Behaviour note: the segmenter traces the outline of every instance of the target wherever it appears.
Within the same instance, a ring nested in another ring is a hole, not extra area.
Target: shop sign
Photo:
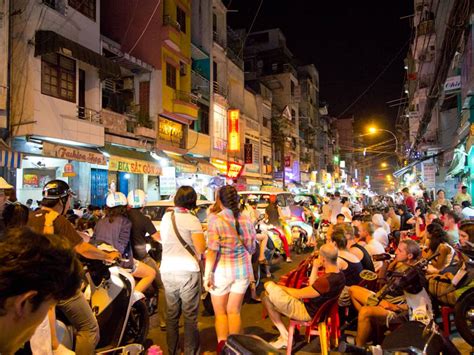
[[[76,175],[75,171],[74,173],[74,168],[72,164],[68,163],[67,165],[66,163],[63,169],[63,177],[75,177]]]
[[[171,195],[175,194],[177,190],[176,185],[176,174],[175,167],[164,167],[163,170],[163,175],[159,177],[160,183],[160,195]]]
[[[244,144],[244,160],[245,164],[252,164],[253,162],[253,146],[251,143],[248,143]]]
[[[444,85],[444,90],[445,92],[449,92],[462,89],[461,88],[461,76],[460,75],[456,76],[448,77]]]
[[[291,156],[287,155],[289,156],[285,156],[284,159],[284,166],[287,167],[291,167]]]
[[[214,158],[211,158],[210,162],[213,165],[219,170],[219,173],[223,174],[227,174],[227,162],[223,160]]]
[[[161,175],[161,167],[158,165],[151,162],[144,161],[112,156],[109,161],[109,171],[116,171],[132,173],[136,174]]]
[[[49,156],[57,158],[77,161],[86,162],[91,164],[102,165],[107,165],[107,161],[104,155],[102,154],[76,148],[53,144],[48,142],[43,142],[43,153],[45,156]]]
[[[212,135],[213,143],[213,149],[223,152],[227,150],[227,112],[225,107],[218,104],[214,102],[214,107],[213,130],[213,137]]]
[[[425,163],[424,162],[423,167],[424,184],[426,188],[434,188],[435,186],[436,172],[436,168],[435,164],[431,163]]]
[[[231,179],[235,179],[235,178],[239,177],[240,173],[242,172],[243,166],[244,165],[232,162],[229,162],[226,176]]]
[[[229,152],[239,152],[240,150],[240,143],[239,126],[240,110],[236,109],[233,109],[228,111],[228,115],[229,137],[229,144],[228,148]]]
[[[174,145],[180,144],[179,145],[181,148],[184,144],[184,130],[185,132],[184,124],[159,116],[159,125],[158,138],[166,142],[169,142]]]

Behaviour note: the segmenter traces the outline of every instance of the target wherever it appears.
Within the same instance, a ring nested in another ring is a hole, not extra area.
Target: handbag
[[[198,263],[201,274],[202,275],[204,275],[203,270],[204,272],[204,267],[203,267],[201,259],[191,246],[183,239],[178,230],[176,222],[175,211],[172,211],[171,216],[171,217],[173,228],[177,238],[185,249],[197,262]]]

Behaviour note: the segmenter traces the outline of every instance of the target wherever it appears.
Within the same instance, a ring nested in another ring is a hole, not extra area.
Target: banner
[[[47,142],[43,142],[43,155],[63,159],[85,162],[92,164],[103,165],[107,165],[107,161],[105,156],[103,154],[76,148],[54,144]]]
[[[137,160],[119,157],[115,156],[111,156],[109,162],[109,171],[116,171],[132,173],[137,174],[161,175],[161,167],[157,164],[141,160]]]
[[[244,160],[245,164],[253,164],[253,145],[250,143],[245,143],[244,146]]]

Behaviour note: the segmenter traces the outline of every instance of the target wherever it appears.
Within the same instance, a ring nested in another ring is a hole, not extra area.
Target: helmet
[[[44,187],[42,193],[43,198],[52,200],[59,199],[63,199],[69,196],[75,196],[74,192],[70,188],[68,184],[62,180],[50,180]]]
[[[144,191],[139,189],[135,189],[130,191],[127,198],[129,207],[134,208],[140,208],[144,206],[146,201],[146,195]]]
[[[114,192],[116,193],[109,193],[106,198],[106,206],[110,208],[121,206],[126,206],[127,204],[127,199],[125,195],[123,193],[119,192]]]

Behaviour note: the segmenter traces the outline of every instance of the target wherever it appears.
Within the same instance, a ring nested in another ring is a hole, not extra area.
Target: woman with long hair
[[[423,253],[423,258],[428,258],[434,255],[439,254],[431,262],[427,269],[427,273],[433,274],[436,273],[443,273],[451,264],[453,260],[455,253],[454,249],[449,243],[447,234],[440,225],[436,223],[431,223],[427,228],[428,248]]]
[[[135,277],[140,279],[135,287],[135,291],[144,292],[151,284],[154,280],[156,271],[147,265],[133,258],[130,239],[131,231],[131,222],[128,218],[126,213],[127,199],[123,193],[108,193],[106,200],[107,207],[105,217],[97,222],[94,231],[93,239],[98,242],[103,242],[112,246],[121,254],[124,259],[128,259],[128,261],[122,261],[121,266],[132,270],[131,274]]]
[[[215,214],[211,214],[208,223],[208,247],[204,280],[205,287],[210,292],[215,315],[215,325],[218,342],[218,352],[223,346],[229,334],[238,334],[241,330],[241,319],[240,312],[244,296],[253,275],[251,258],[255,248],[256,233],[253,225],[249,217],[241,214],[239,206],[239,196],[236,189],[232,186],[226,185],[219,190],[219,199],[223,210]]]
[[[280,208],[277,204],[274,196],[270,196],[270,201],[268,205],[265,210],[265,218],[268,225],[271,225],[278,230],[278,235],[282,242],[284,251],[286,255],[286,262],[292,262],[289,245],[282,222],[283,216]]]

